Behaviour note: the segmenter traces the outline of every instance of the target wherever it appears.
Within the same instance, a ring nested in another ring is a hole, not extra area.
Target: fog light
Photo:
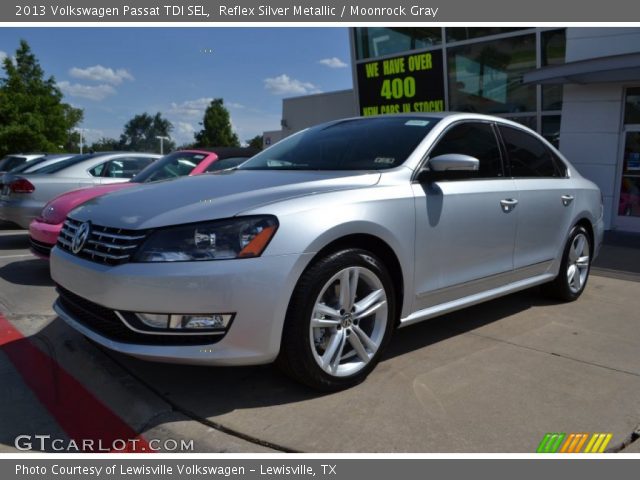
[[[166,329],[169,323],[169,315],[165,314],[156,314],[140,313],[136,313],[136,316],[145,324],[151,327],[155,328],[159,328]]]
[[[163,314],[135,313],[136,317],[147,326],[155,329],[188,330],[222,330],[228,327],[234,315],[235,314]]]
[[[231,314],[200,314],[188,315],[171,315],[170,324],[170,329],[223,329],[227,327],[233,315]]]

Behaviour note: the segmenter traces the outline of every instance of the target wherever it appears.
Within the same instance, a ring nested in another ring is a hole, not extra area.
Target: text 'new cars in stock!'
[[[598,187],[582,177],[558,151],[535,132],[513,122],[480,114],[424,114],[345,119],[313,127],[284,139],[233,170],[146,185],[91,200],[71,212],[62,229],[69,242],[59,242],[51,253],[51,272],[60,293],[54,309],[70,325],[100,345],[148,360],[209,365],[251,365],[276,361],[290,376],[317,389],[332,390],[348,387],[364,379],[376,365],[394,329],[538,284],[561,300],[575,300],[582,293],[603,235],[602,200]]]

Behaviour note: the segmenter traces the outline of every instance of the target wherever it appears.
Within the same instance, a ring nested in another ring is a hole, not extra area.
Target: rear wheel
[[[591,260],[592,256],[592,242],[589,234],[583,226],[578,225],[573,228],[570,234],[564,250],[559,273],[554,281],[544,286],[546,293],[561,300],[568,301],[575,301],[582,293],[586,285],[590,271]]]
[[[389,274],[383,264],[369,252],[357,249],[348,249],[327,256],[319,260],[303,274],[294,292],[286,317],[281,350],[278,362],[285,372],[297,380],[317,389],[329,391],[343,389],[359,383],[373,370],[390,338],[394,324],[395,294]]]

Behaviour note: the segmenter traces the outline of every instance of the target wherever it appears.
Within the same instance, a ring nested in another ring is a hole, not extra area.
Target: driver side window
[[[447,130],[429,154],[429,159],[440,155],[449,154],[463,154],[477,158],[480,163],[478,171],[470,172],[465,172],[464,178],[486,179],[504,177],[503,165],[497,140],[491,124],[480,122],[466,122],[455,125]],[[452,175],[452,179],[457,177]]]

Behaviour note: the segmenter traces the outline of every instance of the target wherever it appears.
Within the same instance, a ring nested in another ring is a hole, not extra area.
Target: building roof
[[[560,65],[540,68],[525,74],[523,78],[523,83],[545,84],[582,84],[636,81],[640,80],[640,53],[631,53],[619,55],[595,58],[567,63]]]

